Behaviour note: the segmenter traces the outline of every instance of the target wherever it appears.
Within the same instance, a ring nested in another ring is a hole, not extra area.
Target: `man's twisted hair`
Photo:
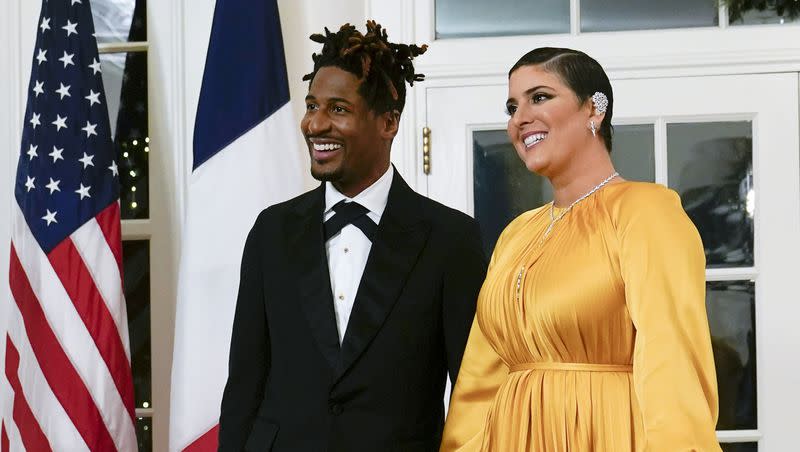
[[[359,93],[365,100],[370,109],[379,114],[389,111],[396,110],[402,113],[406,94],[405,81],[413,86],[414,81],[424,81],[424,74],[415,74],[412,59],[428,50],[426,45],[419,46],[393,43],[389,42],[386,30],[372,19],[366,23],[368,33],[364,34],[348,23],[342,26],[338,32],[332,33],[325,27],[325,34],[312,34],[309,39],[324,45],[320,54],[312,54],[314,65],[312,72],[304,76],[303,80],[312,81],[319,69],[328,66],[333,66],[354,74],[360,79]]]

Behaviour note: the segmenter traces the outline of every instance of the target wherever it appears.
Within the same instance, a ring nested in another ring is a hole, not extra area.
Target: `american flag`
[[[0,449],[38,451],[127,451],[136,450],[134,402],[126,312],[122,286],[122,268],[118,170],[115,157],[89,0],[44,0],[39,18],[14,194],[9,278],[11,297],[0,312],[0,340]]]

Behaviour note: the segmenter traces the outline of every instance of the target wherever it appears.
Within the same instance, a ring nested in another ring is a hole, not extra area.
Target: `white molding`
[[[580,12],[580,0],[570,0],[570,34],[575,35],[580,34],[580,19],[581,21]]]
[[[102,43],[98,43],[98,52],[102,54],[105,53],[139,52],[147,51],[149,47],[149,43],[146,41],[138,41],[134,42],[122,42]]]
[[[683,76],[745,74],[752,73],[794,72],[800,70],[800,47],[756,49],[738,51],[724,50],[691,53],[642,55],[634,56],[613,55],[602,58],[601,63],[611,79],[656,78]],[[505,80],[508,68],[524,53],[520,52],[500,62],[491,61],[463,64],[459,62],[430,64],[421,63],[419,70],[425,73],[427,80],[455,78],[468,79],[479,77],[501,77]],[[438,60],[438,58],[430,58],[424,61]]]
[[[419,113],[418,92],[425,88],[425,81],[407,89],[406,103],[397,135],[392,145],[392,161],[408,184],[416,190],[420,190],[420,182],[424,180],[420,163],[420,158],[421,127],[418,120]],[[386,29],[391,40],[406,43],[414,43],[415,11],[415,3],[410,1],[390,2],[378,0],[365,0],[365,11],[367,19],[374,19]],[[422,55],[419,59],[415,60],[415,66],[426,57]]]
[[[754,442],[759,441],[763,435],[757,430],[737,430],[735,431],[717,431],[717,438],[722,443],[731,443]]]
[[[176,187],[174,200],[177,214],[177,223],[178,231],[182,231],[185,214],[185,201],[188,188],[187,152],[180,151],[190,149],[191,139],[186,120],[187,112],[187,94],[185,80],[186,76],[185,51],[185,17],[183,13],[185,9],[185,0],[178,0],[173,2],[174,14],[173,19],[172,50],[176,53],[172,72],[171,89],[174,107],[172,123],[178,127],[173,135],[174,159],[174,174]],[[180,242],[179,237],[175,238]]]
[[[122,227],[131,233],[150,240],[151,298],[151,321],[152,403],[151,408],[153,450],[167,450],[169,437],[170,393],[173,341],[178,271],[186,180],[185,155],[187,151],[187,129],[185,112],[187,102],[185,72],[185,0],[166,2],[151,2],[148,6],[148,82],[150,151],[149,156],[150,178],[150,221],[128,222]]]
[[[136,417],[147,417],[152,418],[154,414],[154,410],[151,408],[137,408],[136,407],[135,412]]]
[[[152,227],[150,219],[134,219],[130,220],[121,220],[121,233],[123,240],[149,240],[152,235]]]
[[[758,272],[755,267],[743,267],[741,268],[714,268],[706,270],[706,280],[710,282],[738,281],[745,280],[755,281],[758,276]]]
[[[494,37],[435,40],[433,2],[429,0],[414,0],[416,11],[413,41],[428,43],[431,47],[428,55],[420,60],[419,67],[430,78],[490,76],[505,75],[509,67],[528,50],[544,46],[556,46],[580,49],[595,57],[610,74],[615,73],[617,78],[690,75],[710,75],[736,73],[774,72],[778,65],[780,71],[800,69],[800,46],[797,38],[800,24],[692,28],[678,29]],[[394,7],[374,0],[374,14],[389,14]]]

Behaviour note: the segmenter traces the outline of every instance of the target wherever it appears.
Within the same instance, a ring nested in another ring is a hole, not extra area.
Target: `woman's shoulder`
[[[656,218],[666,213],[683,212],[680,197],[675,191],[660,184],[647,182],[629,181],[624,181],[606,187],[604,195],[606,200],[604,204],[613,218],[620,219],[632,217],[650,216]]]
[[[619,205],[628,208],[639,208],[662,204],[673,205],[680,204],[680,197],[675,191],[660,184],[648,182],[630,181],[625,181],[618,183],[609,185],[605,190],[607,199],[612,205]]]
[[[666,230],[671,231],[682,230],[695,236],[696,230],[683,208],[680,197],[675,191],[660,184],[644,182],[625,181],[608,187],[606,194],[606,206],[613,220],[618,231],[623,231],[639,230],[652,232]]]

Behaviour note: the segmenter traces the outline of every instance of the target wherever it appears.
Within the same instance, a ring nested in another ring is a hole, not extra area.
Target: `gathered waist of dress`
[[[554,362],[532,362],[530,363],[524,363],[514,364],[510,366],[510,372],[518,372],[530,370],[545,370],[568,371],[601,372],[621,372],[632,373],[632,365],[612,364],[574,363]]]

